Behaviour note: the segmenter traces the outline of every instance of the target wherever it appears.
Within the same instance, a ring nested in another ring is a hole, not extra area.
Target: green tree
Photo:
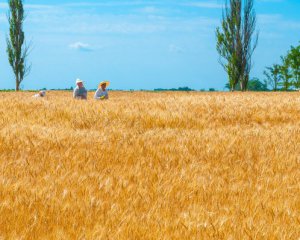
[[[15,75],[16,91],[20,91],[20,85],[24,78],[29,74],[31,67],[27,65],[27,60],[29,52],[29,48],[25,42],[25,37],[23,29],[23,25],[25,18],[24,13],[23,4],[22,0],[9,0],[8,5],[9,3],[8,23],[9,21],[9,37],[7,37],[7,50],[9,61]]]
[[[271,67],[267,67],[265,71],[264,70],[264,75],[265,75],[267,79],[266,82],[271,86],[273,91],[278,91],[278,87],[280,83],[281,79],[280,70],[281,70],[281,66],[277,64],[273,64]]]
[[[226,0],[223,12],[222,23],[221,28],[216,28],[217,50],[220,56],[220,63],[228,75],[230,90],[234,91],[238,83],[242,91],[246,91],[248,85],[250,72],[252,67],[252,56],[258,42],[258,33],[255,35],[256,21],[256,16],[253,4],[255,0],[229,0],[229,5],[227,0]]]
[[[296,47],[294,47],[292,46],[287,56],[287,61],[291,71],[292,77],[292,82],[293,86],[297,89],[300,89],[300,45]]]
[[[228,91],[241,91],[240,86],[241,85],[236,85],[234,89],[232,90],[231,85],[230,87],[230,83],[226,83],[224,88],[230,90]]]
[[[285,91],[289,91],[291,86],[293,85],[292,81],[291,83],[292,75],[290,70],[289,61],[287,57],[281,57],[282,63],[282,65],[280,67],[280,74],[282,81],[280,84],[281,85],[283,90]]]
[[[261,82],[258,78],[254,78],[250,80],[248,84],[248,90],[251,91],[267,91],[269,90],[267,86],[267,82],[265,81],[266,82]]]
[[[267,86],[267,82],[265,81],[266,82],[261,82],[258,78],[255,78],[251,79],[248,83],[248,90],[251,91],[269,91],[268,87]],[[235,89],[237,91],[241,91],[240,85],[237,85]],[[230,90],[230,85],[227,83],[225,86],[226,89]]]

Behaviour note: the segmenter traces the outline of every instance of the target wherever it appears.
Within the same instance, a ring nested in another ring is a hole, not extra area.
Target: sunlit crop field
[[[72,99],[72,92],[49,92],[45,99],[31,99],[32,93],[0,93],[0,239],[185,239],[300,239],[300,93],[182,93],[112,92],[109,101],[97,102],[92,99],[92,92],[88,101],[77,101]]]

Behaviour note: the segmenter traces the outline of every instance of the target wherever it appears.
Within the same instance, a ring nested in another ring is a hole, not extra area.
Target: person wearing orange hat
[[[79,79],[77,79],[76,82],[77,87],[75,88],[73,93],[73,97],[76,99],[86,100],[87,98],[87,91],[84,86],[83,83],[83,81]]]
[[[108,100],[109,98],[109,97],[108,93],[107,88],[110,84],[110,82],[108,81],[104,81],[100,83],[94,97],[94,99],[99,100]]]

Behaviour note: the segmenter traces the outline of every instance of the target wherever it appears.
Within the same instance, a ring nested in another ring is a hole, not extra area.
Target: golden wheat
[[[300,239],[300,93],[169,93],[113,92],[109,101],[97,102],[91,99],[87,101],[74,101],[70,93],[49,92],[46,99],[32,99],[30,93],[0,93],[0,239]]]

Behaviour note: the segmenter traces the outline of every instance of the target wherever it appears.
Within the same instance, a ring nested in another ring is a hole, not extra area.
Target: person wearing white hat
[[[39,93],[34,95],[33,97],[36,98],[42,98],[46,96],[46,92],[44,91],[39,91]]]
[[[77,79],[76,82],[77,87],[74,89],[73,96],[76,99],[87,100],[87,91],[83,84],[83,81],[79,79]]]
[[[94,99],[99,100],[108,100],[109,98],[108,92],[106,88],[109,86],[110,82],[108,81],[104,81],[100,83],[96,92],[94,96]]]

